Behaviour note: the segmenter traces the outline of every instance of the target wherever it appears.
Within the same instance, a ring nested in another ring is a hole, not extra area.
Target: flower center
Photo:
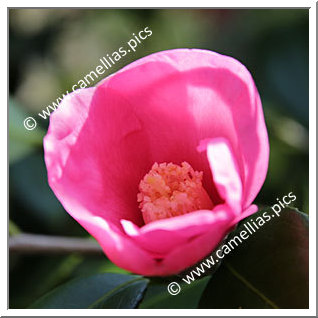
[[[213,204],[209,196],[202,185],[203,172],[195,171],[187,162],[183,162],[181,166],[171,163],[155,163],[150,170],[141,181],[139,185],[139,192],[137,196],[137,201],[140,202],[139,206],[142,212],[143,217],[145,224],[158,220],[177,216],[201,209],[213,209]]]

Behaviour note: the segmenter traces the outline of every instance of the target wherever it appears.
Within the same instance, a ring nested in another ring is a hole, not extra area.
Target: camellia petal
[[[116,74],[105,79],[99,85],[108,87],[119,92],[127,98],[140,118],[144,118],[143,123],[148,133],[149,146],[158,148],[150,152],[154,154],[154,161],[180,163],[180,155],[184,160],[185,156],[195,170],[200,170],[207,174],[209,170],[208,163],[202,157],[198,157],[195,150],[201,140],[206,139],[220,137],[226,138],[230,143],[239,167],[244,189],[243,200],[244,209],[250,205],[259,191],[264,181],[267,172],[269,153],[269,147],[267,133],[260,98],[253,80],[247,69],[239,62],[233,58],[209,51],[194,49],[176,49],[153,54],[128,65]],[[207,189],[213,197],[216,192],[211,182],[206,181]],[[179,140],[172,144],[170,140]]]
[[[232,211],[237,215],[241,213],[242,209],[242,183],[236,161],[228,141],[223,138],[216,138],[214,139],[201,141],[201,142],[198,148],[199,151],[206,150],[215,185],[220,195],[231,208]]]
[[[160,221],[150,223],[141,228],[136,227],[131,221],[126,220],[122,220],[123,227],[127,235],[128,235],[141,246],[158,257],[168,253],[174,249],[193,240],[198,237],[212,231],[216,232],[222,229],[226,229],[231,219],[231,215],[226,209],[221,210],[219,205],[218,209],[212,213],[208,210],[196,211],[180,216],[169,219],[159,220]],[[207,249],[206,254],[210,251]]]

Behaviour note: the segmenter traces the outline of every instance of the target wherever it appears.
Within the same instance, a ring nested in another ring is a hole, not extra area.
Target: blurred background
[[[157,51],[181,47],[209,49],[238,59],[250,70],[258,88],[263,104],[271,150],[268,175],[265,183],[255,202],[260,205],[269,206],[284,195],[292,191],[298,198],[293,204],[302,211],[308,213],[309,162],[308,151],[308,121],[309,117],[308,96],[309,90],[308,85],[309,11],[300,9],[271,9],[173,10],[165,9],[137,10],[28,9],[9,9],[9,215],[10,219],[9,228],[10,236],[21,232],[56,235],[88,237],[87,233],[66,213],[48,186],[43,156],[42,139],[48,127],[48,120],[40,120],[37,114],[99,64],[99,58],[113,52],[125,44],[136,33],[148,26],[152,31],[152,35],[137,46],[135,53],[129,53],[105,73],[104,77],[137,59]],[[61,255],[25,255],[10,253],[9,308],[25,308],[40,296],[60,284],[76,276],[103,271],[121,273],[126,272],[114,265],[103,256]],[[38,120],[38,127],[32,131],[25,130],[22,120],[33,115]]]

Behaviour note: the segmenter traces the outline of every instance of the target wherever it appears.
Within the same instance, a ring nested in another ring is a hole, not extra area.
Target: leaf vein
[[[251,290],[272,307],[276,309],[279,309],[279,307],[272,301],[267,297],[260,291],[255,287],[246,279],[233,268],[228,262],[224,262],[225,265],[234,276],[239,280],[248,288]]]

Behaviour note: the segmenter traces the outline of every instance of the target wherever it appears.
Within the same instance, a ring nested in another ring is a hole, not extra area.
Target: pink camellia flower
[[[64,98],[59,107],[51,116],[49,130],[44,140],[45,158],[50,186],[69,214],[79,222],[99,243],[109,259],[119,266],[135,273],[146,275],[168,275],[175,274],[196,263],[213,251],[238,221],[255,212],[258,208],[252,203],[263,183],[268,169],[269,143],[260,98],[251,76],[245,67],[235,59],[209,51],[194,49],[175,49],[152,54],[131,64],[100,82],[96,87],[78,90]]]

